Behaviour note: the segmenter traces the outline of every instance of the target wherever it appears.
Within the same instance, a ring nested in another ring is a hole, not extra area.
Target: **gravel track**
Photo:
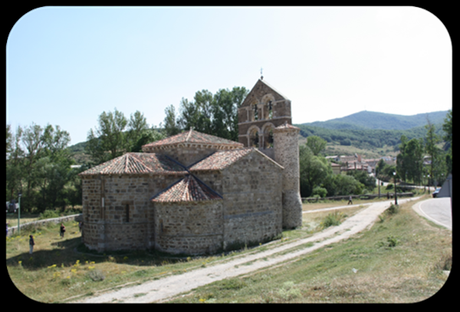
[[[105,293],[91,297],[86,297],[75,302],[94,303],[110,303],[114,302],[133,303],[147,303],[167,301],[169,298],[215,281],[233,277],[249,273],[253,271],[285,262],[308,253],[325,246],[348,238],[364,230],[372,225],[378,216],[387,209],[392,201],[385,201],[372,204],[346,220],[338,226],[330,227],[307,238],[296,240],[268,250],[240,256],[229,261],[213,264],[177,275],[168,276],[160,279],[151,281],[135,286],[127,287],[114,291]],[[408,201],[420,199],[416,198],[398,200],[401,204]],[[299,248],[284,254],[279,254],[295,247]],[[311,243],[303,248],[298,246]]]

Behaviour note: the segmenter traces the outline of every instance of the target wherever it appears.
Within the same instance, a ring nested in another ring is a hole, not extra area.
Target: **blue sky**
[[[43,7],[31,11],[22,16],[11,29],[6,46],[7,123],[15,130],[18,125],[27,126],[33,122],[44,127],[48,124],[57,125],[70,133],[73,144],[85,141],[88,131],[96,126],[98,117],[104,111],[120,110],[128,117],[137,110],[143,112],[149,124],[158,126],[164,119],[164,109],[172,103],[178,111],[181,98],[192,100],[196,91],[206,89],[213,93],[218,90],[242,86],[251,89],[259,77],[262,67],[264,80],[292,101],[293,123],[320,121],[341,117],[364,110],[407,115],[451,109],[452,105],[452,45],[447,29],[437,17],[424,9],[412,7],[160,7]]]

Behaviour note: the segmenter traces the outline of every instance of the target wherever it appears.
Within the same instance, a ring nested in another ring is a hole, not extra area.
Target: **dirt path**
[[[77,302],[94,303],[109,303],[113,302],[134,303],[147,303],[164,301],[173,296],[216,281],[241,275],[266,267],[281,263],[300,256],[332,243],[342,240],[362,231],[373,224],[377,217],[389,206],[392,201],[385,201],[372,204],[355,215],[345,220],[342,224],[328,228],[307,238],[298,240],[264,251],[241,256],[225,262],[211,265],[178,275],[174,275],[141,284],[137,286],[128,287],[115,291],[80,300]],[[420,197],[400,200],[400,204],[412,200],[416,200]],[[277,254],[295,247],[299,248],[285,254]],[[311,243],[303,248],[298,246]]]

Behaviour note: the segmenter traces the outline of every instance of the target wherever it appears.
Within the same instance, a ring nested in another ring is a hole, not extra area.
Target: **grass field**
[[[250,274],[246,276],[216,282],[197,289],[189,294],[184,294],[171,301],[176,303],[292,303],[404,303],[423,301],[438,292],[447,280],[447,275],[443,272],[450,269],[452,261],[452,238],[451,231],[437,226],[423,219],[411,209],[412,203],[402,205],[396,214],[384,214],[370,230],[347,240],[323,248],[301,257],[296,261]]]
[[[202,287],[172,302],[348,302],[413,302],[425,299],[438,291],[447,280],[443,270],[449,269],[452,257],[451,232],[433,225],[414,213],[409,205],[402,205],[399,213],[384,216],[369,230],[358,236],[311,253],[287,264],[242,277],[218,282]],[[268,245],[210,257],[176,258],[164,254],[142,251],[129,253],[117,252],[105,254],[90,253],[83,248],[76,221],[65,223],[67,230],[65,238],[60,238],[57,225],[42,228],[34,231],[36,245],[33,255],[28,254],[28,232],[6,239],[6,255],[7,269],[14,286],[29,298],[41,302],[64,302],[103,291],[136,284],[212,264],[219,261],[225,261],[238,254],[271,248],[286,239],[309,236],[320,229],[321,223],[330,213],[304,213],[303,228],[284,232],[283,239]],[[357,207],[338,211],[345,217],[350,216],[363,207]]]

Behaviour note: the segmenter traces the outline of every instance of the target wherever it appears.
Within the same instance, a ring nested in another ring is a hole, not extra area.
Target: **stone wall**
[[[232,246],[267,241],[280,234],[282,230],[282,209],[281,200],[282,196],[281,189],[283,169],[267,157],[255,149],[254,151],[246,156],[235,164],[230,166],[224,170],[223,175],[222,195],[224,199],[224,249],[231,249]]]
[[[302,222],[302,204],[300,196],[300,181],[299,160],[298,137],[299,129],[286,128],[282,129],[278,128],[274,130],[274,138],[275,160],[284,167],[282,187],[283,195],[283,228],[293,228],[301,226]]]
[[[151,197],[174,183],[184,176],[168,175],[128,175],[90,176],[82,178],[84,228],[83,235],[83,241],[88,248],[100,251],[106,250],[129,249],[140,249],[152,247],[154,242],[153,219],[153,209],[150,202]]]
[[[220,195],[222,195],[222,191],[223,191],[222,187],[223,175],[221,171],[217,170],[213,171],[200,171],[194,172],[194,176],[195,176],[203,182],[209,187]]]
[[[151,202],[151,198],[180,179],[184,175],[158,175],[146,174],[132,175],[88,176],[82,178],[84,227],[83,232],[83,241],[87,247],[98,251],[153,248],[170,253],[199,254],[214,253],[222,249],[230,249],[253,243],[269,241],[282,232],[282,179],[283,168],[256,149],[233,164],[222,170],[197,172],[197,177],[222,196],[224,200],[216,200],[192,202]]]
[[[166,252],[176,254],[209,254],[214,253],[222,248],[223,226],[223,218],[222,200],[212,200],[208,201],[188,202],[172,203],[156,202],[154,205],[155,249]]]

